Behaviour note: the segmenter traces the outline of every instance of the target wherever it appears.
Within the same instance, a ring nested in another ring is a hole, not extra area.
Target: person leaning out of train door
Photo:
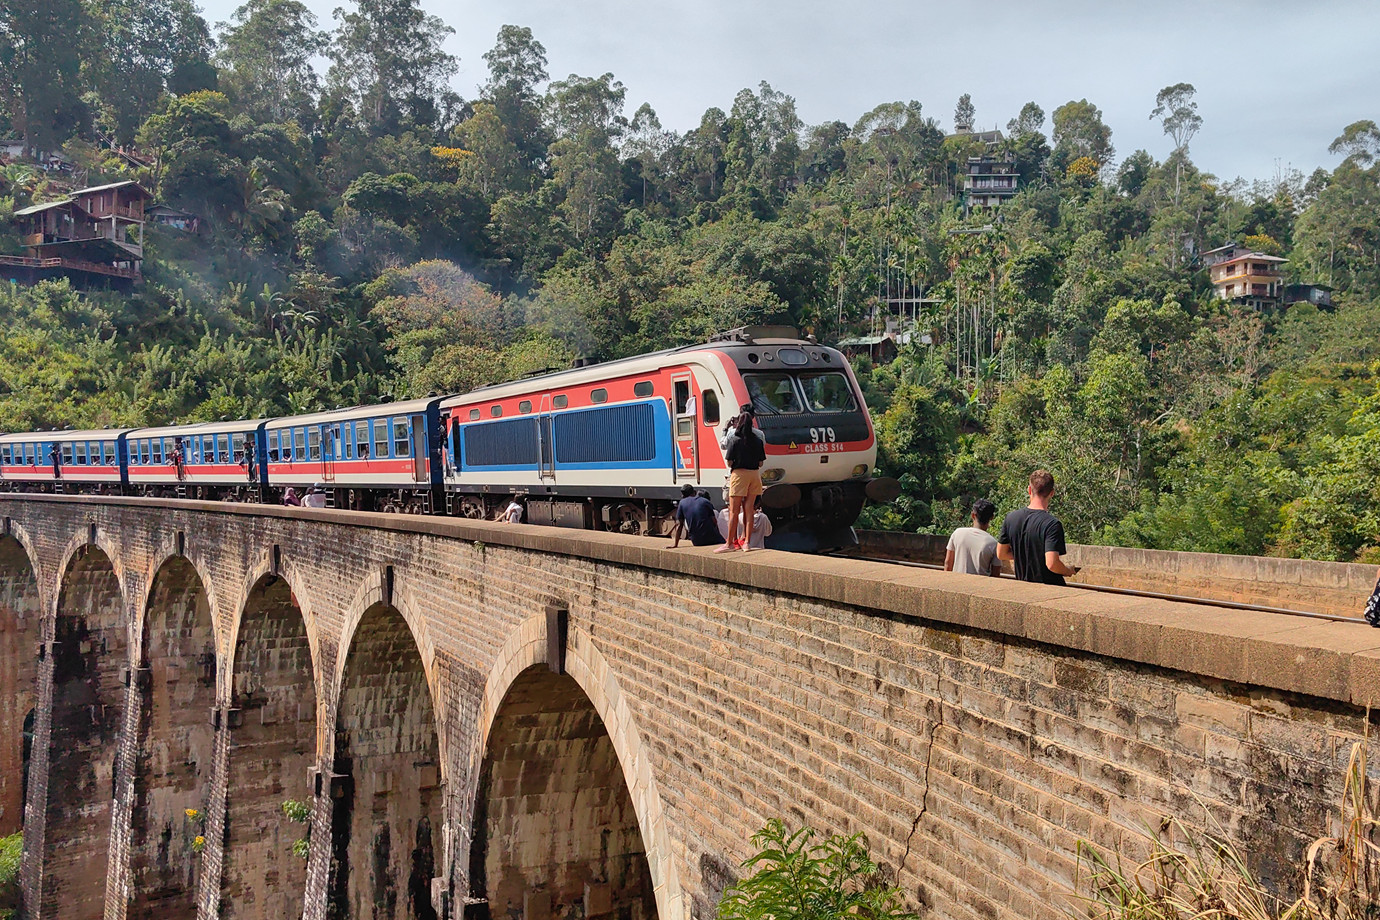
[[[682,497],[673,514],[674,528],[671,548],[678,548],[683,533],[694,546],[719,545],[724,541],[719,534],[712,503],[707,496],[697,492],[692,484],[686,483],[681,486]]]
[[[716,553],[727,552],[740,547],[745,552],[752,550],[751,541],[756,502],[763,492],[760,470],[766,458],[764,441],[753,429],[754,416],[750,405],[743,407],[738,426],[726,449],[725,458],[731,471],[729,482],[730,503],[729,530],[727,541]],[[742,540],[737,540],[737,526],[741,516],[745,532]]]
[[[957,528],[951,536],[946,548],[944,571],[999,577],[1001,570],[1001,564],[997,557],[997,541],[989,532],[990,523],[997,509],[993,503],[985,499],[978,499],[973,503],[970,514],[971,526]]]

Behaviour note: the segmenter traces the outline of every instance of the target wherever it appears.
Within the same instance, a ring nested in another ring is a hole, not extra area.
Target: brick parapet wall
[[[481,741],[497,704],[484,691],[516,660],[513,644],[550,599],[568,605],[581,685],[604,717],[638,810],[651,863],[664,920],[707,916],[761,823],[772,816],[843,832],[862,830],[911,898],[939,917],[1060,917],[1079,838],[1135,851],[1142,822],[1164,812],[1201,825],[1205,814],[1250,847],[1268,877],[1287,886],[1289,861],[1326,828],[1350,745],[1365,733],[1365,710],[1380,692],[1380,635],[1364,627],[902,569],[884,564],[770,553],[724,557],[641,538],[450,520],[179,502],[160,509],[118,499],[0,499],[0,509],[35,532],[39,560],[54,557],[92,518],[115,539],[127,569],[144,566],[152,532],[180,527],[203,554],[222,598],[215,611],[224,656],[255,567],[276,543],[316,642],[319,760],[328,764],[338,666],[350,611],[387,564],[425,634],[423,658],[438,715],[447,808],[445,876],[462,897]],[[325,852],[313,852],[312,873],[325,872]],[[321,916],[325,902],[314,894],[306,915]],[[41,577],[55,583],[56,571],[40,560]]]
[[[1376,566],[1312,560],[1169,551],[1077,544],[1068,544],[1068,559],[1083,569],[1071,582],[1319,613],[1335,616],[1358,617],[1377,582]],[[867,531],[859,533],[859,555],[942,565],[947,541],[944,535]]]

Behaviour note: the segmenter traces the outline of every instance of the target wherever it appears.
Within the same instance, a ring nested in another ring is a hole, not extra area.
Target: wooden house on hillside
[[[13,217],[27,254],[23,256],[0,255],[0,277],[30,283],[50,277],[68,277],[79,283],[131,284],[139,279],[143,254],[145,210],[150,194],[136,182],[128,181],[76,190],[62,200],[36,205],[16,211]]]

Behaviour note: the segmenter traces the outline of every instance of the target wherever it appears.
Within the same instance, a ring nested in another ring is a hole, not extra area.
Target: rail
[[[138,270],[68,258],[39,258],[22,256],[0,255],[0,265],[4,265],[36,269],[70,269],[102,274],[131,279],[138,279]]]

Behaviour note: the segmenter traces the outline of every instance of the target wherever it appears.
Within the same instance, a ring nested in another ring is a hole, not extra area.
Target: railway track
[[[1087,583],[1070,582],[1067,586],[1097,592],[1141,598],[1148,598],[1244,611],[1276,614],[1335,622],[1368,625],[1363,617],[1354,617],[1215,599],[1148,591]],[[893,564],[908,567],[942,571],[943,565],[884,557],[868,556],[843,552],[832,555],[866,561]],[[1014,580],[1014,576],[1004,573],[1000,577]]]

